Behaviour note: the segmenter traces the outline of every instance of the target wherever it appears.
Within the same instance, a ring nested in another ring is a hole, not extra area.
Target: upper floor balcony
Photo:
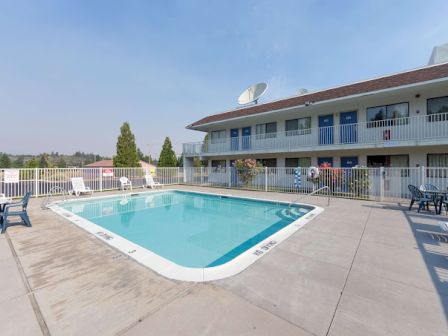
[[[202,142],[188,143],[183,144],[183,155],[188,156],[203,156],[263,153],[295,152],[340,149],[348,149],[429,145],[440,144],[448,144],[448,113],[435,114],[358,123],[302,129],[290,131],[240,136],[216,139],[211,139]]]

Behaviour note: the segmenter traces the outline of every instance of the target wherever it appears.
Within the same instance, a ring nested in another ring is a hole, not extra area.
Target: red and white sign
[[[104,168],[103,167],[102,172],[103,177],[112,177],[114,176],[113,169],[111,168]]]
[[[6,169],[4,172],[4,183],[18,183],[20,179],[20,173],[19,169]]]

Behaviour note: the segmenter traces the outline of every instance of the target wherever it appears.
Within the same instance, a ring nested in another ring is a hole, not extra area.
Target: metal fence
[[[180,184],[273,192],[300,193],[305,194],[325,185],[330,187],[333,196],[338,197],[387,201],[397,201],[410,198],[408,184],[417,186],[430,183],[445,191],[448,186],[448,168],[431,168],[427,167],[399,168],[331,168],[321,169],[319,178],[315,180],[307,179],[307,168],[300,168],[301,182],[299,186],[295,182],[295,168],[259,168],[250,172],[239,171],[232,167],[213,168],[208,166],[200,168],[159,168],[151,172],[157,182],[166,185]],[[0,169],[0,192],[9,197],[20,197],[29,191],[35,197],[48,195],[54,187],[58,186],[68,191],[72,188],[70,179],[74,177],[83,177],[86,186],[97,192],[119,189],[121,185],[119,181],[119,177],[126,176],[131,180],[134,189],[142,188],[145,184],[144,175],[150,173],[142,168],[55,168],[37,169]]]

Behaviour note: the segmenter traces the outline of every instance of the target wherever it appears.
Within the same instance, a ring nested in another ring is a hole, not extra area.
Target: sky
[[[263,81],[269,83],[269,90],[259,103],[296,94],[300,88],[316,90],[427,65],[433,46],[448,42],[448,0],[413,1],[329,1],[308,0],[284,1],[213,1],[64,0],[0,1],[0,152],[15,154],[36,154],[53,151],[68,154],[81,151],[113,156],[120,125],[127,120],[142,151],[157,158],[165,136],[169,136],[177,153],[181,153],[182,143],[202,140],[204,133],[184,129],[187,125],[207,115],[222,112],[236,107],[239,94],[251,84]]]

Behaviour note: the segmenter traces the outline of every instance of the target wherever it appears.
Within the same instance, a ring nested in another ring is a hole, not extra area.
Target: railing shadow
[[[406,219],[412,232],[419,251],[423,259],[434,286],[439,298],[444,311],[445,317],[448,323],[448,235],[441,230],[437,223],[439,221],[448,221],[448,217],[442,215],[438,215],[433,212],[425,212],[418,213],[415,208],[409,211],[408,205],[400,204],[380,204],[366,204],[363,206],[374,208],[401,211]]]

